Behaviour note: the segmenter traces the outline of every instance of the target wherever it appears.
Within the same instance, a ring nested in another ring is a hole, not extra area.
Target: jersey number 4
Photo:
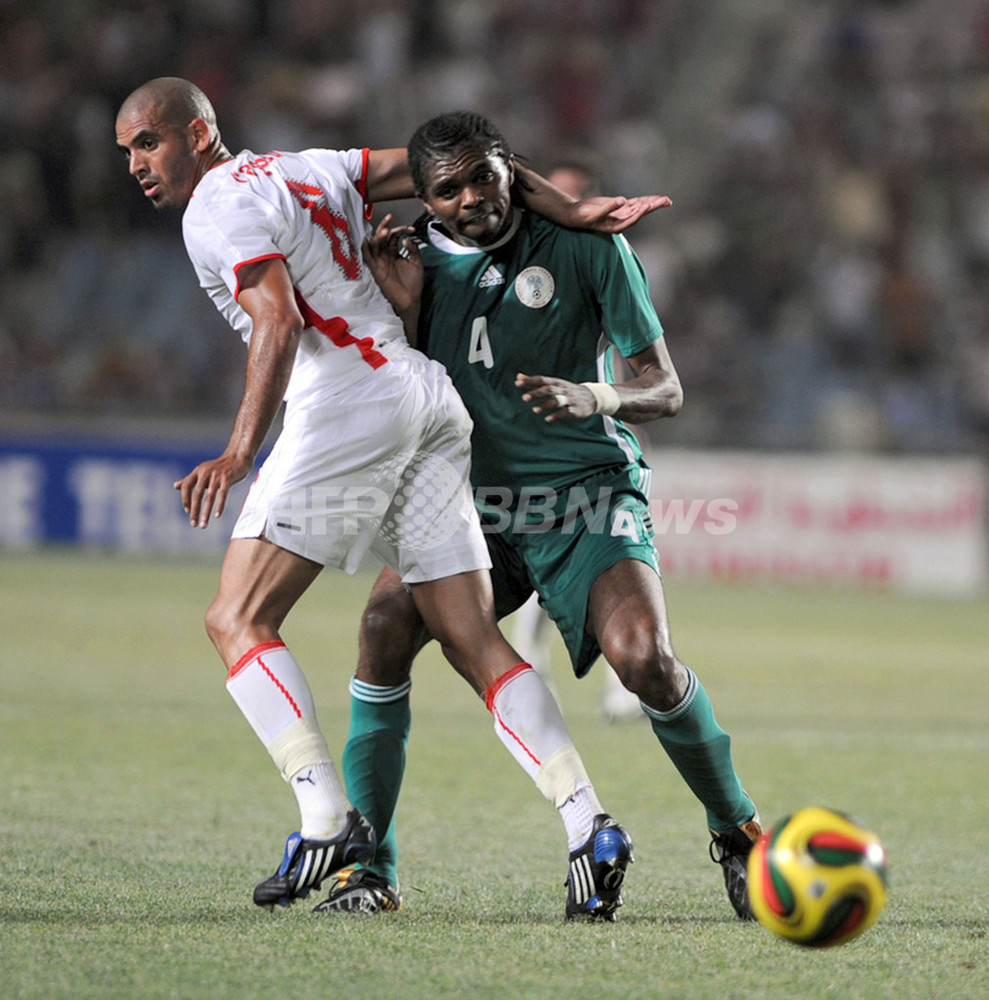
[[[479,317],[474,319],[471,329],[468,351],[468,363],[473,364],[481,361],[486,369],[491,369],[494,364],[494,360],[488,335],[487,317]]]
[[[304,209],[308,211],[313,221],[325,234],[331,242],[333,257],[348,280],[356,280],[359,276],[359,259],[351,237],[346,219],[328,209],[326,195],[317,187],[290,180],[286,180],[288,189]]]

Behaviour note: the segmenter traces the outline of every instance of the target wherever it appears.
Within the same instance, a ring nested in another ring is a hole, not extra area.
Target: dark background
[[[182,75],[200,84],[216,105],[224,139],[230,150],[403,145],[419,121],[441,110],[469,106],[493,116],[518,152],[544,173],[563,157],[590,163],[607,193],[665,192],[676,203],[629,234],[649,273],[653,297],[687,392],[681,417],[645,428],[653,443],[773,449],[846,449],[898,453],[972,453],[989,441],[989,332],[986,276],[989,259],[989,5],[983,0],[788,0],[147,0],[0,0],[0,428],[36,414],[130,419],[187,416],[219,420],[232,414],[243,384],[244,348],[198,288],[181,244],[177,217],[159,216],[145,203],[114,145],[114,112],[131,89],[155,75]]]

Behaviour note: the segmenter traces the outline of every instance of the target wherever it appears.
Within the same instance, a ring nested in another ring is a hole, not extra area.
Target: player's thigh
[[[589,622],[604,655],[628,690],[633,691],[648,704],[660,710],[668,710],[679,702],[686,690],[688,674],[676,656],[672,644],[668,615],[661,578],[651,566],[637,559],[623,559],[602,573],[592,585],[589,597]]]
[[[520,657],[500,633],[495,620],[493,593],[488,570],[478,570],[411,585],[413,597],[430,633],[441,643],[444,654],[459,673],[481,694],[497,679],[520,662]]]
[[[637,558],[622,558],[598,575],[590,587],[588,598],[588,624],[607,655],[609,647],[617,641],[628,642],[635,636],[642,635],[642,641],[661,651],[670,651],[672,647],[668,614],[661,577],[652,566]]]
[[[600,489],[603,496],[589,516],[580,516],[549,531],[521,536],[518,543],[523,552],[527,570],[550,616],[556,624],[567,648],[576,677],[584,676],[602,651],[600,631],[604,618],[600,608],[597,620],[591,617],[592,592],[600,579],[619,563],[641,563],[658,584],[659,572],[647,502],[644,496],[631,486],[625,469],[617,473],[607,472],[591,483],[593,491]],[[617,595],[603,594],[612,599]]]
[[[435,412],[428,409],[421,414],[422,432],[412,452],[395,458],[396,480],[370,551],[396,571],[406,584],[416,584],[490,567],[490,560],[475,510],[469,483],[470,449],[470,422],[461,400],[452,392],[446,372],[434,364],[423,384],[423,406],[435,405]]]

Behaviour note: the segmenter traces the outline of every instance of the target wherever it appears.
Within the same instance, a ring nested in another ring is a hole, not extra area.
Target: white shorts
[[[354,573],[369,551],[397,572],[405,583],[423,582],[491,566],[469,487],[471,419],[443,367],[409,348],[350,387],[319,402],[287,408],[283,430],[252,486],[231,535],[235,538],[262,537],[305,558]]]

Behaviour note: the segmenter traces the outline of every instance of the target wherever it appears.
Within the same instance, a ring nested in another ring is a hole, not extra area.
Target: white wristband
[[[595,413],[606,415],[612,415],[617,412],[621,404],[618,392],[612,384],[599,382],[584,382],[580,384],[590,390],[595,399]]]

